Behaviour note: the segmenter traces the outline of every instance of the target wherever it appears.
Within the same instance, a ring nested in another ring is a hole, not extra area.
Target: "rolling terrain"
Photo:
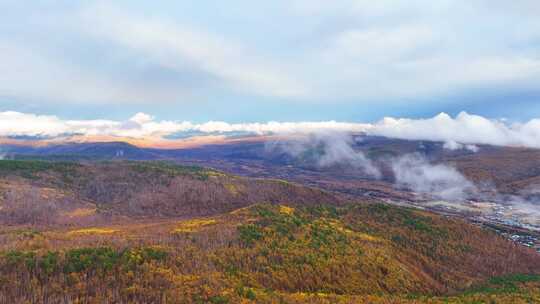
[[[83,222],[106,222],[128,218],[154,218],[187,217],[213,215],[261,202],[298,204],[307,205],[314,203],[339,204],[343,199],[318,189],[304,187],[281,180],[245,178],[202,167],[182,166],[164,162],[109,161],[88,163],[0,160],[0,190],[2,201],[0,208],[0,224],[79,224]]]
[[[204,303],[421,303],[471,303],[490,300],[494,303],[530,303],[540,298],[540,257],[535,252],[514,244],[495,234],[457,220],[444,218],[431,213],[379,204],[358,204],[341,207],[325,206],[296,206],[258,204],[214,216],[176,220],[131,221],[121,224],[71,228],[4,228],[1,235],[0,278],[0,300],[7,303],[26,302],[61,303],[65,302]]]
[[[311,187],[322,189],[350,200],[379,201],[406,205],[466,217],[486,223],[540,230],[540,150],[528,148],[502,147],[483,145],[450,149],[442,142],[402,140],[358,135],[349,140],[329,137],[291,140],[261,138],[252,141],[246,140],[181,149],[156,149],[142,148],[120,142],[62,144],[32,147],[21,145],[1,145],[1,150],[6,158],[17,159],[71,160],[78,161],[129,160],[163,160],[180,164],[206,167],[233,174],[247,177],[280,179]],[[367,159],[381,174],[377,177],[367,174],[360,164]],[[396,163],[403,165],[401,177],[396,176]],[[458,195],[438,197],[437,193],[448,193],[457,190]],[[414,168],[419,168],[424,172],[415,172]],[[333,162],[320,163],[331,158]]]
[[[442,216],[431,212],[357,199],[280,180],[242,177],[203,167],[183,166],[161,161],[112,161],[56,162],[32,160],[2,160],[0,167],[0,302],[79,303],[114,302],[147,303],[469,303],[489,301],[500,303],[537,301],[540,296],[540,256],[532,249],[517,245],[491,230],[472,225],[459,218]]]
[[[76,160],[166,160],[211,167],[234,174],[255,177],[282,178],[329,188],[345,193],[349,192],[356,195],[393,196],[392,188],[394,177],[383,160],[417,152],[433,162],[449,164],[455,167],[468,179],[475,183],[488,185],[501,194],[519,194],[524,190],[540,184],[540,149],[479,145],[476,152],[465,149],[449,150],[440,142],[401,140],[370,136],[358,136],[351,144],[351,148],[361,152],[380,166],[383,174],[381,180],[376,180],[346,163],[320,167],[317,163],[317,158],[322,154],[313,153],[308,149],[300,155],[291,155],[286,149],[274,148],[279,147],[280,141],[244,141],[226,144],[205,145],[200,147],[180,149],[160,149],[140,148],[123,142],[93,143],[53,144],[41,147],[2,144],[0,148],[6,157],[18,159]],[[348,185],[348,181],[359,184]]]

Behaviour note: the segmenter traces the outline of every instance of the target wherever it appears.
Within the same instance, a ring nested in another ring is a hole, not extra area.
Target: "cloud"
[[[22,113],[10,111],[0,113],[0,136],[57,136],[70,130],[66,123],[54,116],[39,115]]]
[[[288,154],[300,161],[314,162],[318,167],[325,168],[334,166],[345,165],[362,171],[370,177],[381,178],[381,173],[367,157],[360,151],[353,150],[353,137],[347,133],[326,130],[313,133],[307,136],[286,140],[275,141],[266,143],[265,148],[271,152],[283,152]]]
[[[105,79],[88,72],[83,72],[76,67],[65,64],[29,48],[0,41],[0,66],[3,71],[9,71],[0,75],[0,95],[7,96],[23,96],[28,99],[41,99],[43,103],[51,99],[66,100],[73,102],[82,102],[85,98],[122,100],[126,98],[135,99],[135,94],[122,94],[121,85],[108,83]]]
[[[213,121],[197,124],[186,121],[156,121],[153,116],[143,113],[137,113],[126,121],[117,121],[101,119],[93,120],[63,120],[53,115],[41,115],[11,111],[0,112],[0,136],[9,137],[21,136],[44,137],[52,137],[69,135],[110,136],[139,138],[150,137],[163,137],[173,135],[180,132],[197,132],[210,134],[223,133],[245,132],[255,135],[281,134],[286,135],[316,133],[320,131],[360,132],[366,128],[367,124],[349,123],[331,121],[323,122],[279,122],[230,124],[225,122]]]
[[[1,3],[0,8],[8,13],[2,20],[7,25],[0,30],[0,67],[9,73],[0,74],[0,95],[49,104],[137,104],[172,103],[199,107],[202,101],[213,100],[222,105],[239,96],[254,103],[279,104],[290,102],[368,104],[386,106],[434,103],[449,95],[458,96],[474,91],[483,96],[487,94],[537,91],[540,73],[539,47],[540,21],[534,13],[539,7],[536,1],[493,3],[481,0],[463,2],[449,1],[373,1],[355,0],[335,1],[281,0],[266,4],[217,4],[216,14],[203,3],[168,2],[150,6],[139,2],[112,3],[104,1],[92,2],[77,1],[45,3],[29,6],[10,1]]]
[[[352,29],[340,33],[334,38],[333,45],[333,51],[338,53],[335,53],[331,56],[352,57],[362,60],[366,58],[375,63],[383,63],[392,60],[399,60],[401,56],[405,56],[409,52],[414,51],[423,45],[431,44],[435,39],[434,35],[429,27],[411,26],[392,29],[373,28],[361,29]]]
[[[140,125],[151,122],[154,120],[154,117],[150,115],[140,112],[139,112],[129,119],[131,121]]]
[[[496,91],[533,89],[540,78],[540,61],[537,55],[540,21],[534,20],[528,11],[538,9],[538,3],[527,1],[521,5],[494,5],[481,0],[464,2],[448,1],[409,1],[405,2],[352,0],[342,1],[316,1],[298,0],[293,2],[294,11],[304,18],[313,18],[332,27],[321,29],[319,33],[321,41],[319,50],[312,53],[313,59],[320,63],[317,67],[332,75],[319,83],[320,93],[330,97],[343,96],[375,100],[385,100],[390,103],[422,103],[421,99],[428,96],[441,96],[474,90]]]
[[[244,94],[260,97],[297,97],[309,94],[309,88],[288,68],[291,64],[283,64],[278,60],[272,59],[256,50],[223,34],[213,34],[205,29],[173,21],[169,18],[148,17],[129,7],[117,7],[105,2],[97,2],[90,4],[75,1],[65,7],[61,5],[24,8],[14,4],[0,4],[4,10],[12,12],[4,21],[10,24],[10,31],[0,30],[0,67],[9,73],[0,74],[0,95],[25,100],[34,100],[48,104],[93,104],[190,103],[203,100],[215,94],[237,95]],[[43,39],[49,34],[63,39]],[[32,19],[32,22],[20,22],[21,19]]]
[[[505,216],[513,220],[519,217],[519,222],[527,224],[540,225],[540,184],[533,184],[519,191],[518,193],[510,195],[509,194],[503,195],[496,192],[494,200],[506,206],[505,212]]]
[[[447,140],[449,141],[444,142],[443,147],[445,149],[453,151],[457,150],[461,150],[464,149],[475,153],[479,151],[479,147],[475,145],[467,144],[469,145],[464,145],[455,141],[451,140]]]
[[[536,148],[540,148],[540,119],[533,119],[525,123],[518,123],[508,124],[503,121],[490,119],[477,115],[472,115],[465,112],[462,112],[453,118],[443,112],[433,118],[423,119],[393,118],[389,117],[385,118],[379,122],[372,125],[365,131],[369,134],[378,135],[394,138],[413,140],[426,140],[446,142],[452,141],[463,144],[484,144],[504,146],[519,146]]]
[[[192,68],[208,74],[212,77],[219,79],[239,92],[247,92],[262,96],[287,97],[303,96],[307,94],[307,88],[292,76],[286,65],[268,61],[254,51],[241,44],[211,33],[184,25],[127,13],[109,5],[103,4],[87,8],[83,11],[84,29],[99,40],[104,40],[141,54],[151,63],[180,73],[186,69],[186,65]]]
[[[447,200],[456,201],[463,200],[476,191],[476,187],[454,168],[443,164],[432,164],[419,154],[408,154],[395,159],[391,162],[391,167],[393,171],[397,185],[401,187],[409,188],[415,192],[426,194]]]
[[[404,155],[390,159],[384,159],[381,163],[391,169],[394,177],[396,187],[412,190],[422,196],[453,201],[461,201],[477,194],[476,186],[465,177],[456,169],[448,165],[431,163],[421,154],[416,153]],[[279,152],[288,154],[301,164],[315,165],[321,168],[344,165],[353,168],[362,170],[364,174],[372,178],[379,179],[383,176],[377,164],[377,166],[361,152],[354,149],[354,138],[349,134],[330,132],[321,132],[308,136],[286,140],[267,142],[266,147],[267,151],[271,153]]]
[[[476,152],[479,144],[540,148],[540,119],[535,119],[522,123],[509,123],[502,120],[495,120],[462,112],[454,118],[443,113],[431,118],[423,119],[394,118],[388,117],[374,124],[330,121],[310,122],[278,122],[272,121],[264,123],[230,123],[219,121],[211,121],[203,123],[195,123],[187,121],[158,121],[153,116],[143,113],[138,113],[125,121],[118,121],[102,119],[90,120],[64,120],[55,116],[8,111],[0,113],[0,136],[7,137],[25,136],[38,137],[53,137],[74,135],[127,137],[132,138],[149,138],[182,137],[182,133],[195,133],[212,135],[223,134],[282,135],[286,136],[301,135],[316,135],[315,141],[326,141],[336,135],[325,137],[325,134],[335,134],[360,133],[370,135],[409,140],[422,140],[444,142],[444,147],[451,150],[458,149],[465,149]]]

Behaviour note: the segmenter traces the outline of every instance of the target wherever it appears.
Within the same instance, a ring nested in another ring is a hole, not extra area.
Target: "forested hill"
[[[261,303],[536,303],[540,297],[540,256],[522,246],[517,246],[493,233],[465,223],[424,212],[378,204],[367,204],[338,207],[328,206],[296,207],[262,204],[211,217],[80,228],[61,228],[40,230],[6,229],[0,235],[0,302],[7,303]]]
[[[0,162],[0,303],[425,303],[534,303],[540,299],[540,256],[533,249],[518,245],[495,233],[459,220],[419,210],[363,201],[347,201],[328,192],[279,180],[238,177],[208,168],[184,166],[163,162],[108,161],[104,162],[5,161]]]
[[[244,178],[201,167],[183,166],[165,162],[146,162],[124,161],[90,162],[81,163],[71,162],[54,162],[30,160],[1,160],[0,165],[0,224],[26,224],[41,225],[95,223],[100,223],[131,218],[154,218],[189,217],[205,215],[214,215],[261,202],[279,204],[308,205],[318,203],[339,204],[342,200],[327,192],[290,183],[283,180]]]

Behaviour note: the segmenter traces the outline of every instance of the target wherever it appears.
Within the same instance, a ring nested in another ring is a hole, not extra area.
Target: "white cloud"
[[[9,111],[0,113],[0,136],[57,136],[70,130],[66,123],[54,116],[27,114],[16,112]]]
[[[396,60],[410,52],[416,51],[420,47],[434,42],[435,38],[430,27],[412,26],[388,29],[380,28],[354,29],[348,30],[338,34],[335,38],[332,48],[331,56],[346,56],[348,61],[354,58],[362,60],[368,59],[371,63],[386,63],[392,60]]]
[[[445,149],[452,150],[450,151],[460,150],[464,149],[475,153],[479,151],[479,147],[478,147],[475,145],[470,144],[466,145],[464,145],[453,140],[448,140],[444,142],[443,147]]]
[[[469,195],[476,191],[476,187],[454,168],[443,164],[431,164],[424,158],[417,154],[411,154],[402,156],[394,160],[391,166],[398,186],[409,188],[416,192],[432,195],[443,199],[456,201],[465,199]]]
[[[452,141],[463,144],[485,144],[505,146],[519,146],[540,148],[540,119],[533,119],[525,123],[506,124],[502,121],[489,119],[481,116],[469,114],[465,112],[462,112],[453,118],[444,113],[442,113],[432,118],[424,119],[415,119],[399,118],[399,119],[388,117],[370,126],[366,131],[369,134],[385,136],[395,138],[418,140],[428,140],[445,142]]]
[[[275,151],[284,152],[299,160],[310,160],[316,163],[316,165],[323,168],[338,165],[343,165],[361,170],[367,175],[376,178],[381,178],[381,171],[360,151],[353,149],[353,138],[350,134],[341,132],[337,130],[321,130],[317,133],[311,134],[308,136],[297,138],[290,140],[283,140],[267,142],[265,148],[271,152]]]
[[[454,151],[455,150],[459,150],[463,148],[463,145],[452,140],[449,140],[444,143],[443,148],[446,149]]]
[[[318,32],[321,38],[319,50],[311,51],[310,61],[318,62],[316,70],[324,70],[329,77],[314,79],[319,89],[318,94],[330,98],[343,96],[365,100],[404,100],[408,103],[415,102],[422,103],[417,99],[428,96],[440,96],[448,93],[465,92],[472,89],[499,90],[535,88],[540,79],[540,61],[536,42],[540,36],[540,21],[526,12],[539,6],[528,0],[524,6],[495,4],[480,0],[466,1],[409,1],[405,2],[352,0],[342,1],[316,1],[298,0],[293,2],[293,10],[305,18],[313,18],[324,24],[333,25]]]
[[[140,86],[125,79],[119,79],[76,64],[69,63],[55,54],[49,54],[45,51],[22,45],[3,43],[0,39],[0,70],[6,72],[0,74],[0,95],[7,96],[14,96],[26,99],[36,100],[42,103],[66,102],[78,104],[89,103],[103,103],[112,102],[118,104],[127,103],[136,104],[146,102],[150,100],[167,100],[176,99],[183,94],[177,90],[161,87]]]
[[[381,0],[377,1],[363,0],[343,0],[338,2],[334,1],[318,0],[291,0],[293,10],[299,14],[308,15],[318,14],[319,15],[351,15],[367,17],[382,17],[390,15],[417,13],[415,14],[440,12],[448,9],[451,5],[451,1],[446,0],[434,1],[411,0],[406,2],[399,2],[392,0]]]
[[[138,113],[126,121],[100,120],[63,120],[55,116],[40,115],[9,111],[0,113],[0,136],[30,136],[53,137],[62,135],[77,134],[93,136],[110,136],[140,138],[149,137],[162,137],[180,132],[222,133],[239,132],[247,132],[255,135],[274,134],[282,134],[315,133],[321,131],[360,132],[366,128],[367,124],[345,123],[332,121],[322,122],[285,122],[249,123],[230,124],[225,122],[214,121],[198,124],[185,121],[157,121],[150,115],[143,113]]]
[[[161,138],[183,132],[198,132],[205,134],[244,132],[256,135],[269,135],[324,134],[325,132],[358,133],[410,140],[425,140],[443,142],[446,149],[467,149],[474,152],[478,150],[477,144],[484,144],[504,146],[516,146],[540,148],[540,119],[533,119],[524,123],[509,123],[463,112],[455,117],[442,113],[432,118],[422,119],[394,118],[388,117],[374,124],[329,121],[311,122],[278,122],[272,121],[264,123],[230,123],[219,121],[211,121],[204,123],[194,123],[187,121],[157,121],[153,116],[143,113],[138,113],[126,121],[100,120],[63,120],[55,116],[41,115],[9,111],[0,113],[0,136],[32,136],[53,137],[62,135],[77,134],[93,136],[110,136],[140,138],[152,137]]]
[[[45,103],[154,103],[158,102],[191,103],[221,97],[228,101],[237,96],[254,98],[255,102],[291,101],[318,102],[354,102],[360,104],[376,101],[390,104],[432,101],[448,93],[461,94],[474,90],[505,91],[536,90],[540,79],[540,63],[538,44],[540,37],[540,20],[535,13],[540,8],[537,1],[502,2],[494,3],[483,0],[461,1],[382,1],[348,0],[341,1],[296,0],[292,1],[274,1],[272,5],[222,4],[220,14],[211,15],[206,4],[163,3],[149,7],[135,3],[86,2],[70,1],[69,5],[60,3],[29,6],[13,2],[1,4],[3,11],[9,11],[3,21],[8,25],[0,30],[0,69],[10,72],[0,74],[0,94]],[[188,11],[179,11],[178,6]]]
[[[224,122],[210,122],[200,124],[194,127],[199,131],[208,133],[213,132],[249,132],[261,135],[273,133],[284,134],[300,134],[316,133],[323,131],[358,132],[363,132],[369,125],[367,124],[330,121],[318,122],[277,122],[273,121],[265,123],[249,123],[231,124]]]
[[[127,13],[111,6],[104,4],[87,8],[83,13],[83,19],[85,23],[85,30],[99,39],[103,39],[141,53],[147,60],[164,67],[182,72],[187,64],[223,81],[233,87],[236,91],[254,93],[261,96],[290,97],[304,96],[308,93],[306,87],[293,77],[291,71],[284,65],[264,59],[253,50],[239,43],[229,40],[222,36],[213,34],[184,25],[167,22],[153,18],[147,18]]]
[[[154,117],[150,115],[140,112],[131,117],[130,120],[138,124],[141,124],[148,123],[154,120]]]

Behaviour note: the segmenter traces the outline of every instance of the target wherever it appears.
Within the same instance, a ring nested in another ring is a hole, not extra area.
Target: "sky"
[[[540,112],[540,4],[537,0],[493,1],[484,0],[452,1],[445,0],[375,1],[360,0],[190,1],[119,1],[36,0],[30,4],[24,1],[0,0],[0,109],[4,136],[20,136],[9,117],[39,117],[30,134],[35,133],[40,117],[48,117],[65,123],[71,121],[106,121],[124,126],[141,112],[156,123],[174,124],[189,123],[197,125],[220,121],[230,124],[281,122],[327,123],[333,121],[347,124],[380,124],[387,117],[400,121],[434,119],[444,112],[453,120],[460,121],[460,117],[478,117],[511,130],[519,126],[535,124]],[[50,136],[56,129],[40,129],[40,136]],[[160,136],[175,136],[176,129],[172,132],[159,131]],[[521,138],[511,142],[527,142],[531,139]]]

